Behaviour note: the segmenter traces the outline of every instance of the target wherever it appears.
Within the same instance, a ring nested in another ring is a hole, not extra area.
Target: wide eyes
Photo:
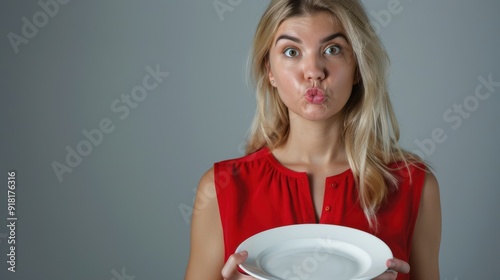
[[[327,54],[332,55],[336,55],[340,53],[341,52],[341,48],[340,47],[335,45],[330,45],[332,46],[328,46],[325,50],[324,53]]]
[[[286,48],[284,52],[285,56],[290,57],[295,57],[299,55],[299,51],[293,48]]]
[[[341,47],[340,47],[337,45],[330,45],[325,49],[323,53],[329,55],[337,55],[341,53]],[[284,55],[290,58],[293,58],[299,56],[300,54],[299,50],[298,50],[294,48],[288,47],[283,52]]]

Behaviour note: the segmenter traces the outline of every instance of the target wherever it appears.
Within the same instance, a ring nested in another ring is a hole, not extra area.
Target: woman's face
[[[352,48],[347,39],[344,29],[340,26],[332,15],[323,12],[311,15],[289,18],[280,25],[272,43],[269,55],[268,71],[271,84],[276,87],[281,99],[287,107],[291,118],[300,117],[311,121],[330,120],[337,118],[351,95],[352,88],[355,83],[355,73],[356,65]]]

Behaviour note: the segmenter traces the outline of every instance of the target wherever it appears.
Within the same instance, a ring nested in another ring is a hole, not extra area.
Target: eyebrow
[[[324,43],[334,39],[338,37],[340,37],[347,41],[348,41],[346,37],[343,33],[339,32],[332,34],[320,40],[320,43]],[[298,38],[285,34],[281,35],[276,39],[275,45],[276,45],[278,41],[283,39],[292,41],[297,43],[302,44],[302,41]]]

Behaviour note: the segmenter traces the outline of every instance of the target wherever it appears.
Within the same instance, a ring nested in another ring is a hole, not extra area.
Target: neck
[[[290,132],[286,143],[281,147],[277,149],[277,152],[284,152],[281,154],[286,154],[288,159],[296,162],[300,162],[313,165],[322,165],[342,162],[344,164],[347,160],[344,145],[341,138],[341,133],[342,125],[340,120],[320,122],[310,121],[302,119],[296,119],[290,118]]]

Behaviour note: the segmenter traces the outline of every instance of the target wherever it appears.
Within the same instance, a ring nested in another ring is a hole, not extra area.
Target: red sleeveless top
[[[350,169],[339,174],[326,178],[323,205],[319,221],[317,220],[306,173],[293,171],[281,165],[266,147],[254,153],[237,159],[214,163],[215,184],[225,244],[225,262],[234,253],[238,245],[250,236],[271,228],[294,224],[315,223],[341,225],[362,230],[378,237],[388,245],[396,258],[409,262],[413,231],[419,208],[421,193],[425,176],[425,167],[421,165],[400,168],[393,173],[399,180],[398,188],[389,192],[386,203],[377,212],[379,229],[377,233],[370,229],[358,200],[358,194],[353,175]],[[409,279],[409,274],[399,274],[398,279]],[[396,168],[397,163],[390,166]]]

